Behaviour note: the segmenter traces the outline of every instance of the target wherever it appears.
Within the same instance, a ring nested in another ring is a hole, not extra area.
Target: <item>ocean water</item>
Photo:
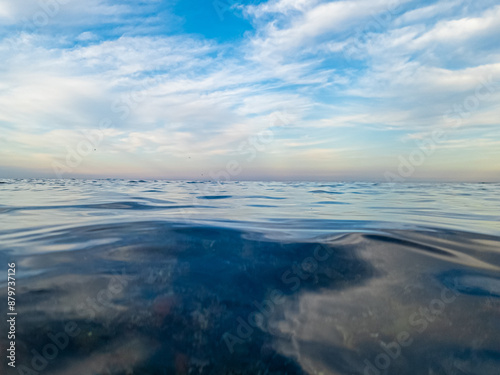
[[[0,270],[0,303],[4,317],[0,326],[0,345],[6,374],[94,375],[99,374],[216,374],[313,374],[317,375],[446,374],[500,374],[500,184],[402,184],[298,182],[231,182],[92,180],[0,180]],[[7,313],[7,268],[15,262],[15,368],[7,366],[9,349]]]

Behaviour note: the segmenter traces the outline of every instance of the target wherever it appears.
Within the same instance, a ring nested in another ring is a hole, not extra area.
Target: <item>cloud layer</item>
[[[0,172],[5,176],[134,176],[158,178],[210,178],[227,169],[228,163],[235,162],[241,167],[233,178],[326,179],[386,180],[387,172],[396,173],[401,161],[432,140],[432,131],[439,130],[445,133],[410,176],[401,178],[481,180],[499,180],[500,50],[498,43],[500,8],[495,2],[382,0],[318,1],[288,0],[235,4],[220,22],[241,22],[250,30],[236,37],[223,32],[217,38],[207,37],[202,24],[196,33],[183,31],[183,19],[191,15],[161,1],[132,2],[95,0],[84,3],[67,0],[38,1],[0,2],[0,22],[5,31],[0,36],[0,52],[3,64],[0,73]],[[205,17],[217,17],[215,10]]]

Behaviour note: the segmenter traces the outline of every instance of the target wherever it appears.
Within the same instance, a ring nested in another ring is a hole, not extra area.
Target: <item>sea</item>
[[[3,374],[58,375],[207,375],[296,375],[384,375],[391,374],[500,375],[500,183],[434,183],[179,181],[102,179],[4,179],[0,181],[0,343]]]

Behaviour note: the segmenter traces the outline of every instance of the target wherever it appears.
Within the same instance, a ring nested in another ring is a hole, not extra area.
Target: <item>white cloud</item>
[[[396,25],[418,22],[419,21],[423,21],[437,16],[442,17],[448,15],[450,11],[463,4],[463,0],[454,0],[450,1],[443,1],[427,6],[426,6],[405,12],[402,16],[398,18],[395,22]]]
[[[256,5],[251,5],[247,6],[245,10],[247,14],[257,18],[276,13],[287,14],[291,12],[296,11],[302,12],[306,10],[311,8],[317,4],[319,0],[273,0],[275,1],[270,1]]]
[[[93,21],[87,17],[97,17],[101,18],[108,17],[108,22],[119,17],[124,14],[135,11],[130,6],[122,5],[103,0],[88,0],[85,2],[74,0],[42,0],[38,1],[28,0],[20,0],[14,1],[2,0],[0,3],[0,9],[6,9],[7,16],[4,22],[8,24],[21,24],[21,26],[31,29],[41,28],[56,23],[62,23],[75,22],[79,23]]]
[[[337,1],[321,3],[314,6],[299,6],[293,1],[294,8],[302,11],[298,14],[292,16],[290,21],[283,26],[274,21],[264,25],[257,37],[252,40],[254,48],[253,52],[261,59],[266,60],[273,58],[281,58],[288,53],[296,53],[311,44],[315,45],[321,37],[326,38],[331,37],[333,33],[340,33],[353,30],[357,27],[363,27],[366,21],[382,12],[392,13],[398,4],[409,0],[397,2],[390,0],[358,0],[354,1]],[[252,7],[250,14],[253,15],[276,11],[275,9],[290,9],[289,2],[279,2],[270,4],[266,3],[257,7]],[[258,24],[258,18],[254,21]]]
[[[0,19],[7,19],[11,17],[11,2],[5,1],[0,1]]]
[[[468,14],[466,6],[458,1],[442,1],[417,9],[412,1],[369,0],[331,1],[277,0],[245,7],[245,13],[256,29],[240,41],[223,43],[190,35],[167,35],[104,37],[97,31],[75,29],[74,35],[57,36],[42,30],[20,32],[18,26],[0,42],[3,68],[0,74],[0,123],[4,129],[2,155],[16,155],[19,164],[27,163],[34,154],[45,163],[51,155],[64,156],[67,146],[73,147],[83,137],[79,129],[96,128],[103,117],[113,118],[113,125],[99,151],[106,155],[115,155],[113,166],[119,164],[119,154],[154,161],[163,157],[184,158],[188,154],[202,158],[207,166],[218,157],[234,155],[240,143],[263,129],[272,127],[274,114],[286,111],[290,121],[269,151],[275,163],[280,157],[294,161],[292,148],[304,147],[302,169],[319,157],[330,161],[359,148],[359,137],[345,135],[346,149],[338,148],[337,135],[353,131],[399,129],[415,135],[431,128],[447,126],[443,114],[473,95],[482,79],[500,80],[500,46],[491,44],[499,30],[500,6],[477,7]],[[109,13],[114,14],[109,22],[124,21],[119,27],[127,27],[132,7],[93,0],[92,4],[70,1],[52,21],[59,25],[70,22],[93,25]],[[464,129],[497,127],[499,91],[483,99],[461,124]],[[0,2],[0,21],[19,26],[19,19],[37,10],[33,4]],[[81,168],[97,167],[103,159],[93,155],[93,162]],[[387,148],[387,143],[380,137],[372,147]],[[375,19],[386,20],[375,28],[369,27]],[[356,53],[346,57],[344,52],[353,46]],[[485,134],[478,130],[477,137],[483,139]],[[487,147],[494,147],[495,143],[481,143]]]
[[[68,49],[38,45],[36,40],[26,40],[27,46],[21,50],[11,51],[3,45],[6,56],[2,84],[7,90],[0,93],[0,120],[13,130],[5,139],[8,151],[15,150],[24,155],[19,160],[26,162],[28,153],[51,155],[60,159],[64,157],[68,147],[73,148],[85,137],[78,129],[97,128],[101,119],[109,117],[113,120],[114,133],[108,133],[99,151],[109,153],[156,153],[181,157],[188,153],[202,155],[230,154],[242,140],[273,125],[268,116],[286,106],[294,106],[294,111],[307,110],[308,99],[299,95],[277,93],[281,79],[302,84],[318,82],[315,78],[302,78],[300,65],[264,70],[250,63],[246,68],[228,59],[211,57],[213,52],[224,53],[224,48],[186,37],[124,38]]]
[[[414,43],[416,48],[422,48],[430,43],[455,43],[481,36],[496,36],[500,30],[500,25],[498,21],[500,17],[500,5],[484,12],[483,16],[477,17],[469,17],[453,20],[439,22],[433,29],[416,39]]]
[[[76,37],[76,40],[81,41],[88,41],[95,40],[99,37],[95,34],[87,31],[80,34]]]

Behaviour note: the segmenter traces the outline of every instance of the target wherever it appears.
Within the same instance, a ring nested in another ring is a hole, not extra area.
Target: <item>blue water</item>
[[[0,278],[2,314],[7,308],[7,263],[16,263],[16,369],[5,366],[8,374],[177,374],[324,374],[460,374],[500,374],[500,184],[435,184],[230,182],[95,180],[0,180],[0,261],[5,277]],[[0,348],[6,354],[8,323],[2,318]]]

